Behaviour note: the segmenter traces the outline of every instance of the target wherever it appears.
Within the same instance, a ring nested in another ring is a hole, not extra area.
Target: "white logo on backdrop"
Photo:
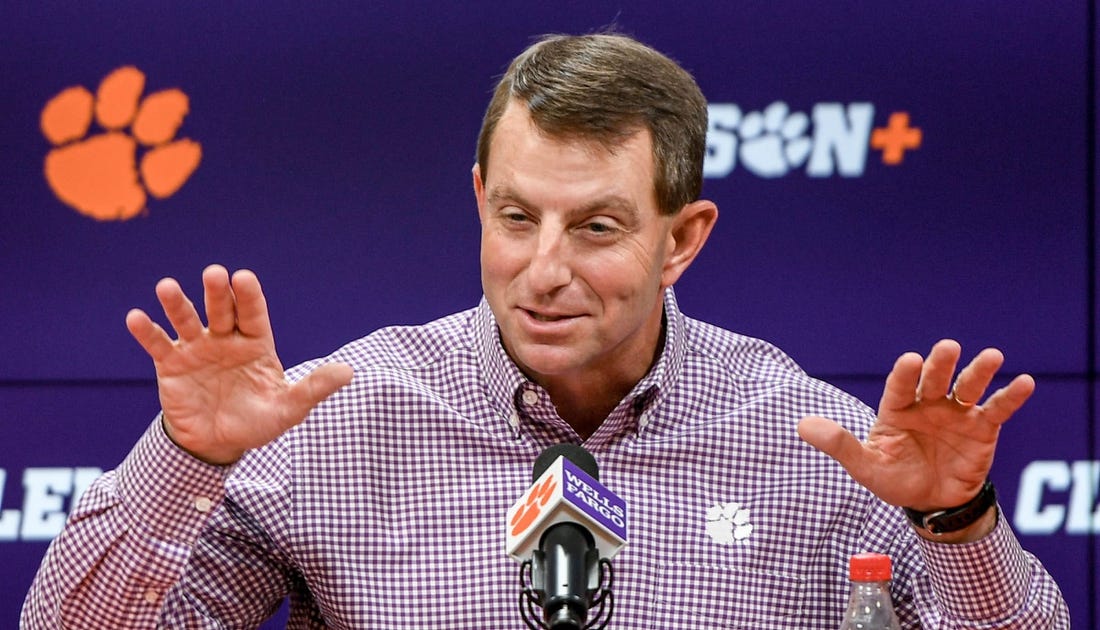
[[[871,142],[875,106],[869,102],[816,104],[809,115],[800,111],[792,112],[786,102],[776,101],[760,111],[744,111],[734,103],[713,103],[708,106],[707,152],[704,164],[704,178],[722,178],[730,174],[739,163],[750,173],[763,178],[778,178],[804,166],[806,175],[821,178],[838,174],[845,177],[858,177],[863,175]]]
[[[1068,534],[1100,534],[1100,507],[1096,504],[1100,495],[1100,461],[1081,460],[1069,462],[1058,460],[1040,460],[1029,463],[1021,473],[1013,522],[1020,534],[1045,535],[1052,534],[1061,530]]]
[[[68,513],[91,483],[102,474],[102,469],[91,467],[74,468],[62,467],[58,468],[28,468],[22,471],[23,500],[21,509],[0,509],[0,542],[49,540],[59,534],[65,523]],[[4,490],[8,472],[0,468],[0,507],[5,507]]]

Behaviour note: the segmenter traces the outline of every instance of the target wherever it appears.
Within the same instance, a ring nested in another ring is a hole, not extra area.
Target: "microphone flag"
[[[520,563],[529,558],[539,546],[542,534],[557,523],[578,523],[586,527],[592,535],[600,557],[610,559],[627,543],[627,510],[625,502],[565,456],[559,456],[532,485],[529,489],[510,509],[507,516],[506,552]]]

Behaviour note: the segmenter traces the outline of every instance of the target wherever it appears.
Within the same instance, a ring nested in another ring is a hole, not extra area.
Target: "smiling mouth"
[[[573,316],[567,315],[548,315],[524,309],[529,316],[533,319],[540,322],[555,322],[574,318]]]

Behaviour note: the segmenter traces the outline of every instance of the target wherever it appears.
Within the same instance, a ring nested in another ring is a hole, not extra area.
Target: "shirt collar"
[[[486,298],[483,296],[476,310],[476,314],[473,321],[475,340],[482,378],[488,399],[503,421],[511,424],[513,429],[517,428],[515,398],[520,395],[525,387],[535,386],[520,370],[507,354],[500,339],[499,329]]]
[[[658,410],[673,390],[679,380],[687,353],[686,318],[680,310],[673,290],[670,286],[664,293],[664,315],[663,319],[664,335],[662,350],[653,366],[624,399],[623,403],[631,407],[630,419],[636,432],[643,433]]]
[[[663,324],[664,328],[663,345],[657,360],[648,372],[631,390],[590,439],[609,438],[624,431],[641,433],[673,388],[680,375],[686,353],[685,317],[679,309],[674,292],[670,286],[663,295],[664,311]],[[482,297],[473,320],[475,342],[486,394],[502,421],[508,423],[513,431],[518,432],[521,418],[525,416],[517,402],[522,400],[524,392],[535,391],[548,400],[542,388],[525,376],[506,352],[500,339],[499,328],[486,299]]]

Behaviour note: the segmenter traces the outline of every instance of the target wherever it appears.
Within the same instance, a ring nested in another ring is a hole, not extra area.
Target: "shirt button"
[[[529,405],[533,405],[538,402],[539,396],[537,392],[533,390],[525,390],[522,395],[522,399],[525,404]]]
[[[507,422],[513,429],[518,428],[519,424],[519,414],[513,411],[509,417]]]
[[[209,498],[205,497],[199,497],[195,499],[194,504],[195,509],[201,513],[206,513],[210,511],[212,507],[213,503]]]
[[[156,603],[159,599],[159,594],[156,590],[152,589],[147,589],[143,595],[145,602],[152,604]]]

